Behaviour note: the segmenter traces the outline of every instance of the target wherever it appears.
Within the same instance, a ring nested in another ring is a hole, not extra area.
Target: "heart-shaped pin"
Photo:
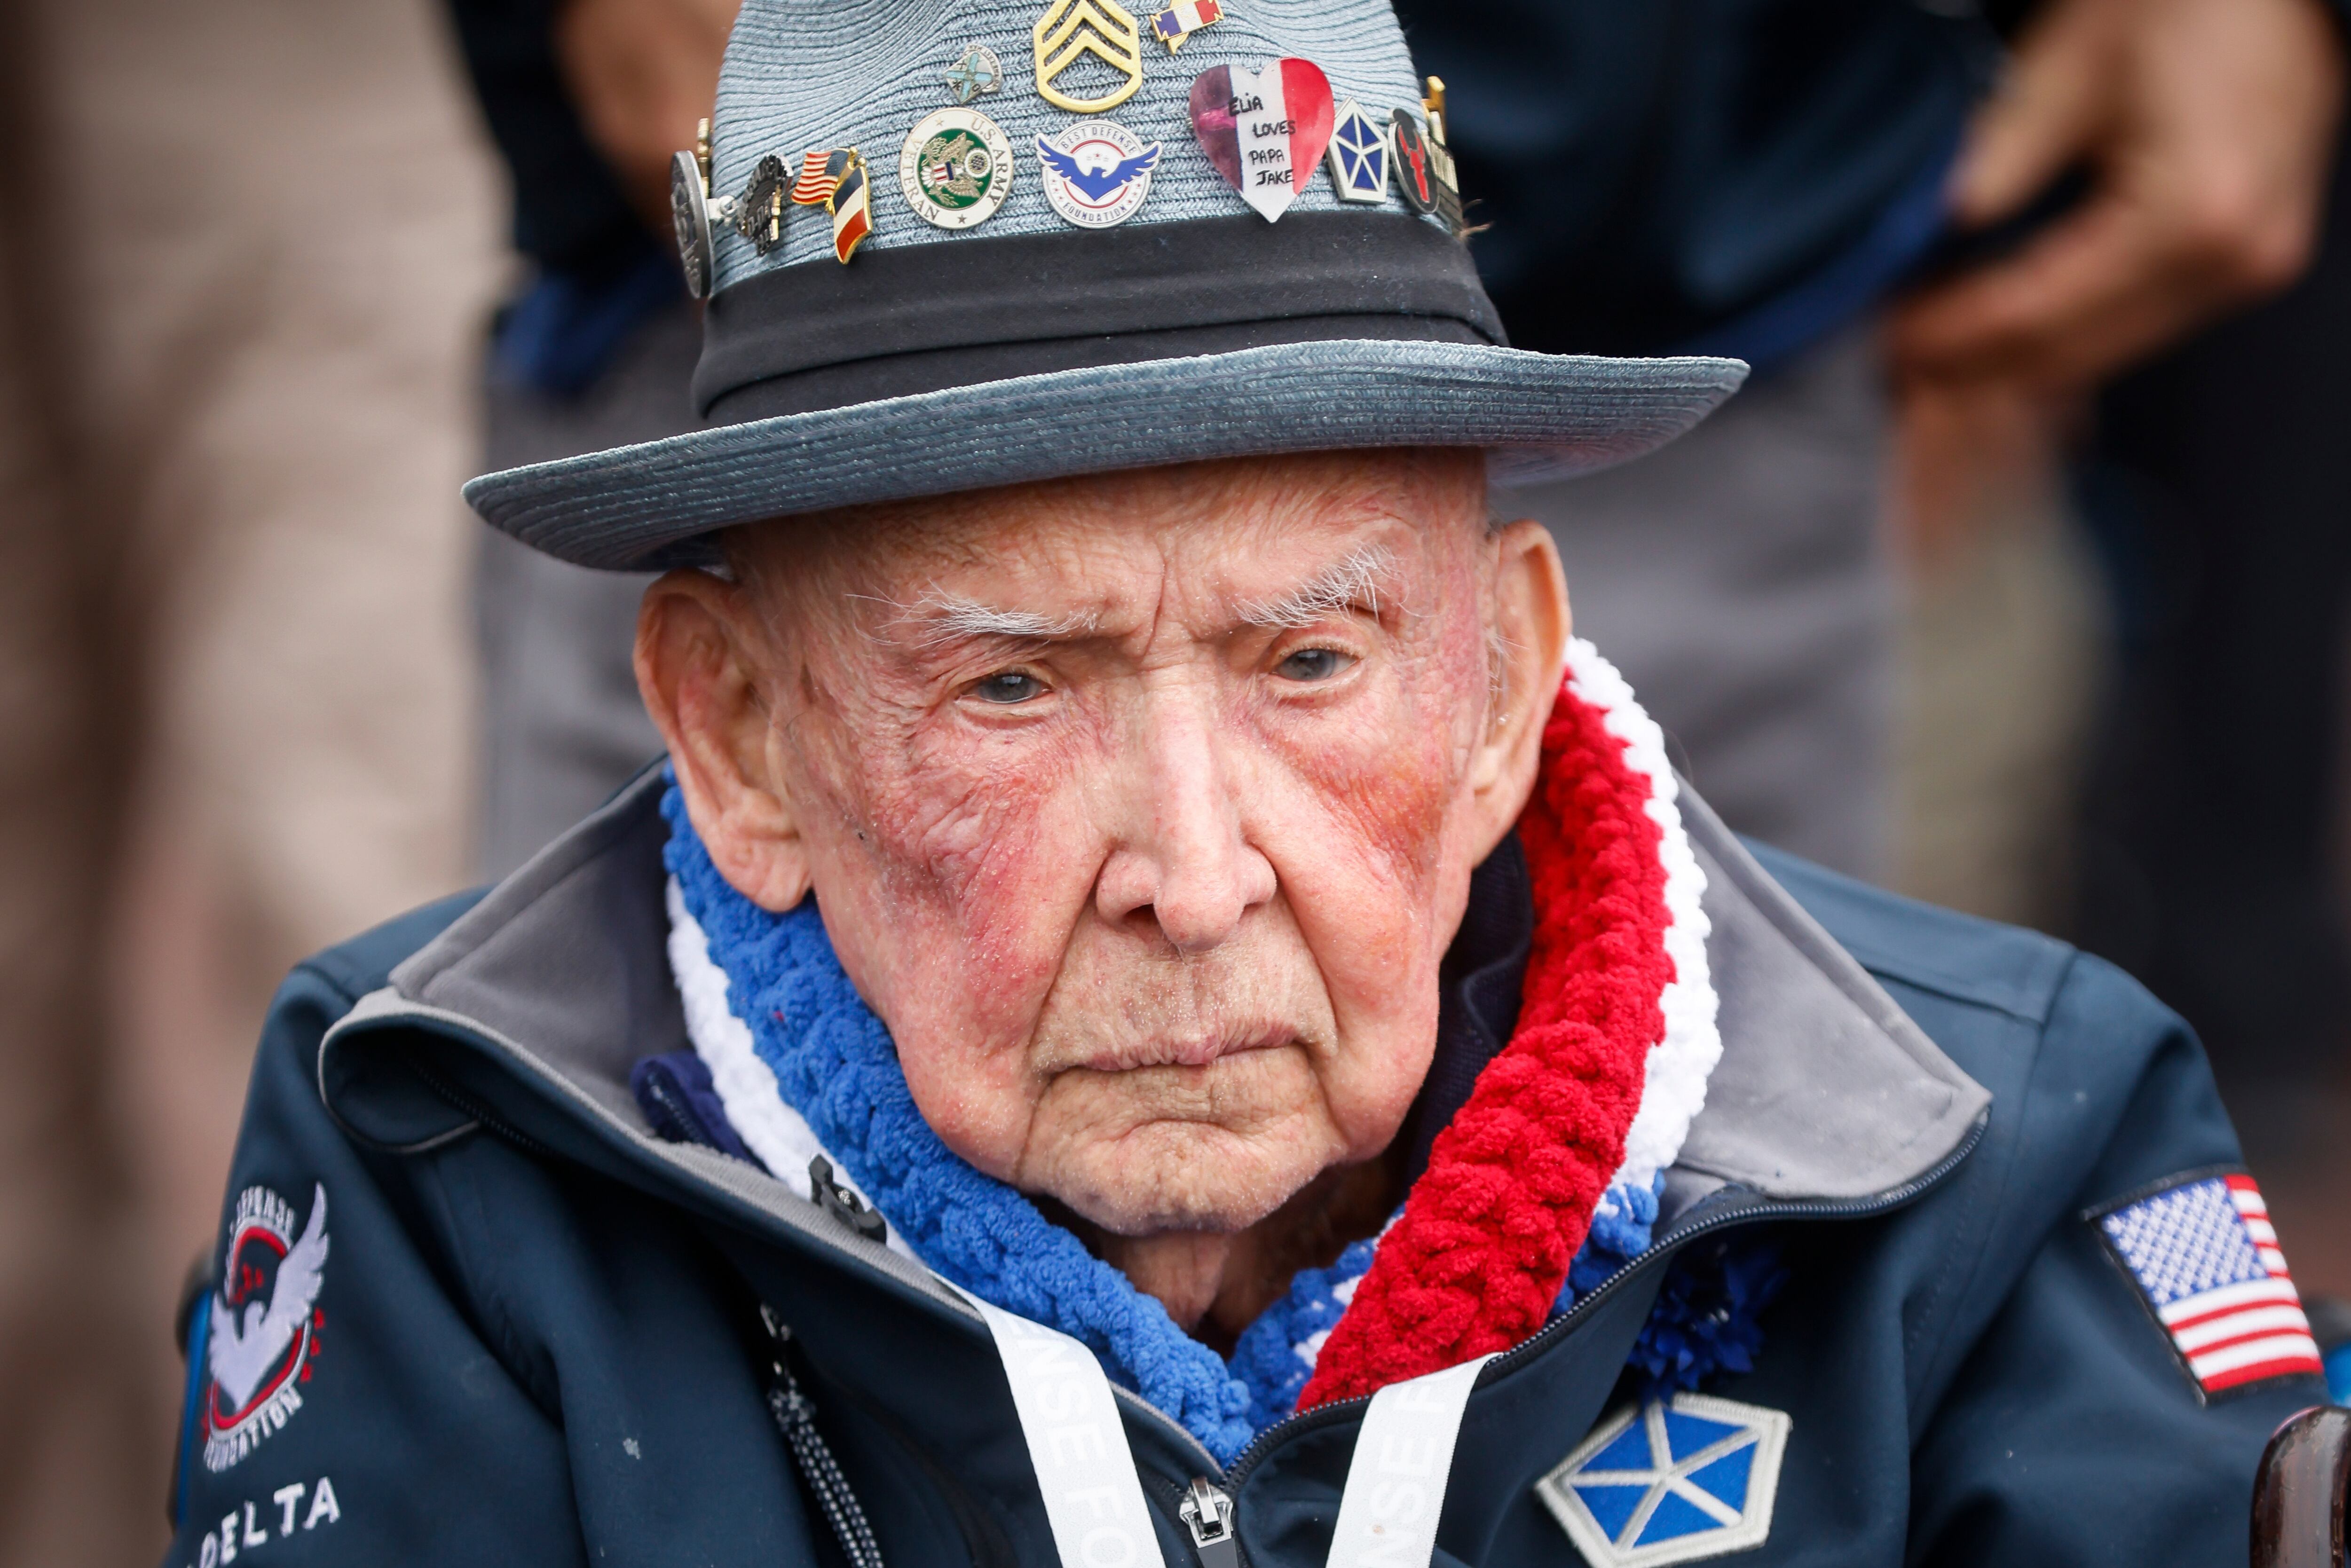
[[[1196,138],[1218,171],[1248,204],[1270,222],[1277,221],[1317,167],[1332,132],[1333,103],[1329,81],[1320,68],[1304,58],[1282,57],[1254,72],[1239,65],[1216,67],[1196,78],[1190,93],[1190,112]]]

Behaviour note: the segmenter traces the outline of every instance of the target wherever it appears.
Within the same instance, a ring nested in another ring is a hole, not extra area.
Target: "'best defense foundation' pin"
[[[971,228],[997,213],[1011,190],[1014,170],[1011,141],[995,121],[974,109],[948,108],[935,111],[916,123],[904,140],[899,162],[900,183],[907,203],[920,217],[938,227],[954,230]]]
[[[1101,118],[1076,121],[1051,139],[1038,137],[1040,175],[1050,203],[1067,222],[1083,228],[1104,228],[1124,223],[1144,203],[1162,144],[1146,143],[1120,123]]]

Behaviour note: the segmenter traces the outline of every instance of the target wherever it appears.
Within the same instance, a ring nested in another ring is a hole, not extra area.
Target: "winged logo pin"
[[[1052,147],[1050,142],[1040,138],[1040,152],[1050,168],[1092,203],[1100,204],[1122,189],[1138,174],[1149,171],[1155,163],[1159,151],[1155,143],[1139,156],[1123,159],[1104,168],[1091,170],[1081,165],[1077,159]]]
[[[1099,229],[1123,223],[1143,204],[1162,150],[1160,142],[1146,142],[1115,121],[1097,119],[1077,121],[1052,139],[1039,137],[1036,141],[1048,201],[1065,220],[1076,226]]]

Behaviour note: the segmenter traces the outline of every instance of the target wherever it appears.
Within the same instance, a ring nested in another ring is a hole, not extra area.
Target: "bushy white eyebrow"
[[[1395,560],[1385,548],[1363,546],[1298,589],[1271,601],[1242,602],[1236,612],[1245,623],[1270,631],[1305,627],[1330,615],[1359,607],[1376,616],[1380,609],[1380,590]]]
[[[1029,612],[999,609],[934,588],[911,604],[878,600],[897,612],[889,623],[919,627],[924,646],[935,648],[949,643],[973,639],[993,639],[1019,642],[1044,641],[1092,631],[1098,622],[1094,614],[1076,612],[1057,618]]]

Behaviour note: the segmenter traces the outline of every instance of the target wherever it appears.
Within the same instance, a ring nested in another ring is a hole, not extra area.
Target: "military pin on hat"
[[[709,227],[716,215],[710,202],[710,119],[694,126],[694,150],[670,160],[670,226],[677,235],[677,261],[686,272],[686,293],[698,299],[710,298],[710,275],[717,259],[717,246]]]
[[[686,288],[692,298],[706,298],[712,283],[714,262],[713,218],[709,198],[709,120],[704,119],[698,124],[696,150],[676,152],[672,162],[671,214]]]
[[[974,109],[942,108],[916,123],[904,140],[899,162],[900,184],[909,206],[929,224],[949,230],[967,229],[986,220],[1002,206],[1011,190],[1014,170],[1011,141],[995,121]]]
[[[1051,0],[1031,28],[1035,89],[1046,101],[1072,114],[1099,115],[1124,101],[1142,87],[1143,76],[1140,32],[1134,17],[1114,0]],[[1058,85],[1063,76],[1081,67],[1089,58],[1115,74],[1118,79],[1094,97],[1079,98]]]
[[[1446,88],[1441,78],[1431,75],[1426,78],[1423,106],[1428,123],[1428,152],[1437,188],[1437,212],[1458,236],[1464,232],[1464,218],[1457,168],[1449,150]]]
[[[1336,111],[1327,155],[1329,171],[1336,194],[1345,202],[1374,204],[1384,201],[1389,183],[1390,148],[1386,130],[1366,115],[1353,99],[1348,99]]]
[[[1192,33],[1222,20],[1223,11],[1218,0],[1180,0],[1154,14],[1148,26],[1152,36],[1165,44],[1172,56]]]
[[[671,213],[686,287],[693,298],[707,298],[714,279],[716,225],[728,223],[763,256],[782,242],[785,170],[773,155],[761,158],[742,193],[733,197],[712,199],[710,193],[711,162],[709,119],[699,120],[695,151],[676,152],[672,162]]]
[[[1406,205],[1416,214],[1427,214],[1438,209],[1438,184],[1429,152],[1428,142],[1417,119],[1409,110],[1399,107],[1392,112],[1390,128],[1394,152],[1392,166],[1395,182]]]
[[[1002,85],[1003,74],[998,57],[992,49],[984,44],[974,43],[967,46],[946,74],[946,84],[958,104],[967,104],[976,97],[998,92]]]
[[[864,159],[854,146],[811,150],[803,154],[800,173],[789,193],[794,204],[824,206],[832,218],[832,235],[836,259],[845,266],[872,228],[870,181]]]
[[[1067,222],[1082,228],[1104,228],[1124,223],[1144,203],[1162,144],[1145,142],[1123,126],[1103,118],[1079,120],[1050,139],[1038,137],[1040,175],[1050,203]]]
[[[771,153],[759,158],[743,191],[727,205],[737,232],[753,243],[756,252],[763,256],[782,243],[783,215],[789,176],[782,161]]]

